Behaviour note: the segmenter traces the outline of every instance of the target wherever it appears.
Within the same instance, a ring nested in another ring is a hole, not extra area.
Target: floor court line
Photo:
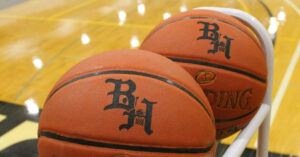
[[[280,86],[276,94],[272,104],[271,115],[271,120],[270,124],[272,128],[272,126],[274,119],[280,106],[280,104],[285,93],[287,87],[289,83],[291,77],[300,55],[300,41],[299,39],[297,46],[291,59],[290,63],[280,84]],[[283,0],[292,7],[296,12],[300,17],[300,9],[290,0]]]
[[[51,58],[50,58],[48,62],[46,62],[46,64],[33,75],[22,88],[18,93],[14,99],[14,101],[17,101],[28,87],[33,83],[35,79],[39,76],[42,71],[52,63],[53,63],[53,61],[60,56],[67,50],[71,47],[77,42],[81,39],[75,38],[73,41],[68,44],[62,49]],[[99,27],[100,26],[95,26],[95,27],[91,29],[88,31],[87,32],[88,34],[93,32],[97,30]]]
[[[281,104],[281,102],[284,96],[290,80],[296,65],[299,59],[300,55],[300,40],[299,40],[296,48],[290,61],[287,69],[282,80],[274,98],[272,102],[271,109],[271,115],[270,128],[271,128],[277,113],[279,108]],[[257,137],[254,143],[254,147],[257,147]]]
[[[30,16],[9,15],[2,15],[4,14],[0,15],[0,18],[16,19],[21,20],[26,20],[48,22],[68,22],[80,24],[100,25],[107,26],[111,26],[118,27],[120,26],[119,23],[106,22],[93,20],[81,20],[75,19],[77,20],[71,19],[67,19],[51,18],[45,18]],[[126,23],[121,26],[123,27],[137,28],[148,29],[152,29],[156,26],[154,25],[148,25],[134,24]]]
[[[87,1],[79,4],[75,6],[70,8],[57,13],[49,17],[50,19],[59,17],[67,14],[73,11],[77,10],[86,6],[95,2],[97,0],[89,0],[91,1]]]
[[[16,101],[19,99],[24,92],[34,81],[47,66],[48,68],[48,64],[49,65],[59,56],[65,51],[75,44],[78,40],[76,37],[73,41],[68,44],[61,50],[51,58],[49,60],[43,67],[33,74],[33,75],[19,91],[13,100]]]
[[[285,93],[287,87],[289,83],[290,79],[300,55],[300,40],[299,40],[296,48],[292,57],[289,65],[280,84],[280,86],[276,94],[271,106],[271,114],[270,127],[271,129],[275,116],[276,118],[276,115],[280,106],[280,104]],[[290,0],[283,0],[292,7],[296,12],[300,17],[300,9]],[[258,143],[257,142],[257,136],[256,139],[254,143],[254,147],[257,147]]]
[[[276,94],[272,104],[271,115],[271,127],[273,123],[273,122],[279,108],[284,95],[287,88],[292,75],[296,65],[299,59],[300,55],[300,40],[299,40],[296,48],[292,57],[290,61],[290,63],[288,67],[280,84],[280,86]]]
[[[300,17],[300,9],[290,0],[285,0],[285,2],[291,6],[296,12]]]

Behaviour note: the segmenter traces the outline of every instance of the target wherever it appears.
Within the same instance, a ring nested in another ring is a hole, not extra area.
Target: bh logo
[[[200,21],[199,21],[196,23],[203,25],[203,28],[199,30],[203,32],[202,36],[200,36],[196,39],[199,40],[211,40],[211,44],[213,45],[213,48],[209,50],[208,49],[208,53],[212,53],[214,54],[220,51],[225,53],[225,55],[226,59],[230,59],[230,50],[231,42],[233,39],[225,35],[222,38],[222,34],[220,34],[218,33],[219,27],[216,23],[211,23]]]
[[[114,85],[114,90],[110,92],[107,93],[107,95],[111,95],[113,96],[112,101],[112,103],[104,107],[104,110],[117,109],[124,109],[123,116],[128,116],[128,120],[127,124],[122,124],[119,126],[119,130],[125,129],[129,130],[132,126],[133,128],[134,122],[138,125],[144,125],[144,131],[149,135],[153,133],[151,129],[152,109],[154,104],[158,103],[156,102],[152,102],[146,99],[147,98],[142,99],[140,106],[141,105],[145,105],[145,111],[142,109],[138,109],[136,108],[139,97],[134,96],[133,93],[136,89],[136,83],[131,80],[124,81],[116,79],[108,79],[107,78],[106,83],[113,83]],[[122,91],[121,92],[121,87],[125,88],[122,86],[127,86],[128,90]],[[120,101],[120,97],[122,97],[123,98],[121,102]]]

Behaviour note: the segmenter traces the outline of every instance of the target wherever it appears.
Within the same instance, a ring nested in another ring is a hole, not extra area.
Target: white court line
[[[290,0],[285,0],[285,2],[289,4],[297,13],[300,17],[300,9]]]
[[[287,69],[281,82],[274,99],[271,106],[271,118],[270,127],[272,126],[274,119],[277,113],[284,95],[287,88],[292,75],[298,60],[299,60],[300,54],[300,40],[299,40],[296,48],[294,52],[292,58],[291,56],[290,64],[289,64]],[[257,137],[254,144],[254,147],[257,147]]]
[[[270,129],[272,125],[275,117],[279,108],[280,104],[285,93],[286,89],[288,85],[292,74],[299,58],[300,54],[300,42],[299,40],[296,48],[292,57],[289,65],[285,73],[284,77],[281,82],[279,89],[278,89],[275,97],[271,106],[271,116]],[[290,0],[286,0],[284,1],[291,6],[296,12],[300,17],[300,9]],[[254,143],[254,147],[257,147],[257,137]]]
[[[271,127],[273,122],[273,121],[279,108],[281,102],[286,90],[292,75],[298,60],[299,60],[300,52],[300,41],[298,41],[298,43],[290,62],[290,63],[288,67],[280,84],[280,85],[279,89],[278,89],[272,104],[271,115]]]
[[[288,85],[291,77],[300,55],[300,41],[298,41],[298,43],[290,62],[290,63],[285,73],[284,77],[281,82],[280,86],[277,92],[273,102],[272,104],[271,115],[271,120],[270,125],[272,126],[274,118],[275,118],[277,112]],[[284,1],[291,6],[296,12],[300,17],[300,9],[290,0],[286,0]]]

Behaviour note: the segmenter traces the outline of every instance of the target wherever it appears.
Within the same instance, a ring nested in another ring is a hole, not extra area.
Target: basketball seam
[[[266,79],[260,77],[256,75],[249,72],[234,68],[227,66],[214,63],[203,61],[194,60],[190,59],[177,58],[171,57],[167,57],[171,60],[177,62],[188,63],[202,65],[208,66],[212,67],[226,70],[234,72],[241,74],[245,76],[247,76],[263,83],[265,83],[267,82]]]
[[[216,129],[216,131],[229,129],[235,126],[242,125],[244,124],[240,122],[239,122],[237,123],[236,123],[232,125],[220,128],[220,127]]]
[[[257,106],[255,109],[251,110],[251,111],[246,113],[246,114],[238,116],[239,117],[235,117],[226,119],[221,118],[223,119],[217,119],[215,120],[217,124],[218,123],[227,122],[236,120],[241,119],[249,115],[254,112],[259,108]]]
[[[228,24],[236,28],[245,34],[252,40],[253,40],[256,46],[261,50],[260,44],[259,46],[257,42],[248,32],[247,32],[234,24],[231,23],[217,18],[208,17],[202,16],[204,17],[198,16],[192,16],[190,17],[186,17],[178,19],[176,19],[165,24],[159,27],[154,30],[145,38],[144,42],[149,38],[155,33],[168,25],[171,24],[175,23],[179,21],[189,20],[198,19],[209,19],[225,23],[226,24]]]
[[[143,72],[134,71],[130,70],[107,70],[105,71],[101,71],[90,73],[83,75],[79,76],[68,81],[64,83],[55,89],[48,97],[45,103],[59,90],[65,86],[78,80],[79,80],[90,77],[95,76],[106,74],[123,74],[136,75],[143,76],[156,79],[164,82],[174,86],[180,89],[189,95],[200,104],[207,114],[213,123],[214,125],[214,120],[212,116],[209,112],[205,105],[203,104],[201,100],[198,99],[195,95],[185,88],[179,84],[163,77],[152,74],[147,73]]]
[[[41,131],[38,136],[40,136],[38,137],[40,140],[40,137],[45,137],[52,139],[79,144],[83,145],[100,147],[116,149],[123,149],[137,151],[153,152],[168,153],[205,153],[211,150],[215,143],[215,140],[210,146],[203,148],[163,148],[159,147],[141,146],[136,146],[120,144],[108,143],[92,141],[83,139],[73,138],[68,137],[45,131]]]

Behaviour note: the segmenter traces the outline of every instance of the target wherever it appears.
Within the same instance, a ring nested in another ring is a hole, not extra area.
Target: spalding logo
[[[216,76],[215,72],[214,72],[210,70],[202,70],[198,72],[195,76],[195,80],[200,84],[207,84],[211,83],[215,80]]]

